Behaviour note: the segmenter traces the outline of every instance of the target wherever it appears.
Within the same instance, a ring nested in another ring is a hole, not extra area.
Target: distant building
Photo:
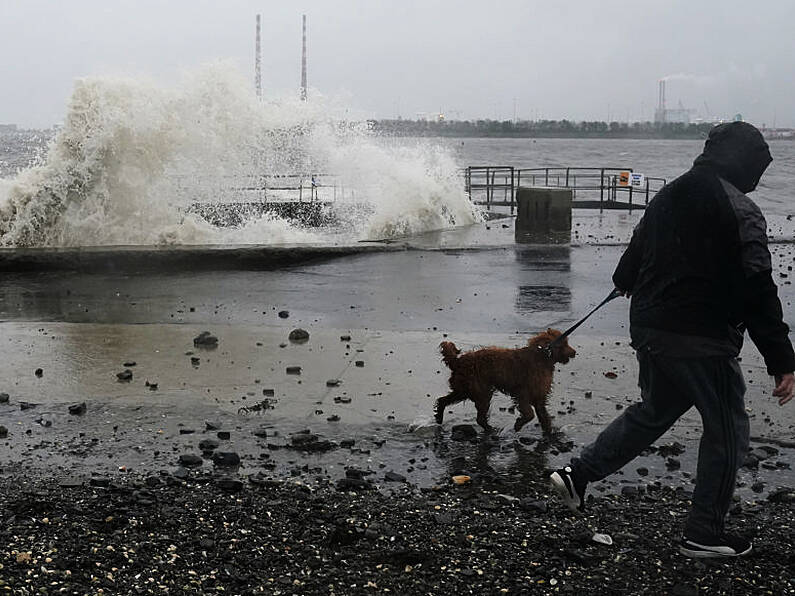
[[[664,109],[659,122],[666,123],[673,123],[690,124],[691,120],[691,111],[684,108],[678,108],[674,109]]]
[[[16,124],[0,124],[0,134],[17,132],[18,129]]]
[[[692,110],[684,108],[680,100],[678,108],[670,109],[666,108],[665,87],[665,79],[659,81],[658,102],[658,106],[655,111],[655,123],[659,124],[672,123],[677,123],[686,125],[691,123],[691,116]]]
[[[766,128],[763,126],[761,130],[763,136],[767,139],[795,139],[795,129],[783,128]]]

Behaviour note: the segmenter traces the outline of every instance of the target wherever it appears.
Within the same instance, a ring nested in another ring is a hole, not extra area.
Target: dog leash
[[[566,338],[599,309],[607,303],[619,296],[621,296],[623,292],[617,288],[614,288],[601,303],[600,303],[594,308],[584,317],[565,331],[557,338],[545,346],[539,346],[539,348],[545,352],[547,356],[551,357],[553,347],[562,342]]]

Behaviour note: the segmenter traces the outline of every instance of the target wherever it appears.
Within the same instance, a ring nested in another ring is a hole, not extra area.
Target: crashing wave
[[[466,197],[455,160],[441,148],[426,145],[392,148],[359,125],[339,126],[341,119],[323,100],[304,102],[293,99],[258,102],[243,78],[226,64],[215,64],[187,77],[178,87],[167,89],[150,82],[129,79],[87,78],[76,81],[63,126],[50,145],[45,163],[20,172],[13,180],[0,180],[0,244],[15,247],[109,245],[322,243],[340,240],[341,229],[350,240],[384,238],[473,223],[480,218],[477,210]],[[214,226],[190,206],[252,203],[264,198],[249,182],[261,176],[328,171],[349,193],[334,202],[350,221],[338,229],[316,229],[296,224],[273,213],[258,213],[229,227]],[[353,204],[366,205],[365,210],[350,209]]]

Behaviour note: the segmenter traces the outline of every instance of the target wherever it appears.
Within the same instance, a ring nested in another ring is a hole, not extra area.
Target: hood
[[[718,125],[710,130],[703,152],[694,162],[694,166],[704,165],[709,167],[744,193],[754,191],[763,173],[772,161],[768,146],[759,130],[750,124],[743,122],[732,122]]]

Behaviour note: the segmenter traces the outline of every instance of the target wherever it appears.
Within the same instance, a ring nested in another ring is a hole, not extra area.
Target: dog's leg
[[[535,416],[533,409],[530,405],[529,400],[521,399],[517,401],[517,407],[520,413],[520,417],[515,421],[514,429],[516,432],[520,431],[523,426],[529,422],[532,421]]]
[[[437,399],[435,407],[435,419],[438,425],[443,423],[444,413],[446,407],[464,400],[465,398],[460,396],[456,391],[452,391],[452,392]]]
[[[543,431],[547,435],[551,435],[553,430],[552,425],[551,418],[546,408],[545,404],[542,403],[535,406],[536,412],[538,416],[539,422]]]
[[[490,398],[486,399],[476,399],[475,402],[477,413],[476,422],[486,431],[491,431],[492,429],[488,422],[489,414]]]

